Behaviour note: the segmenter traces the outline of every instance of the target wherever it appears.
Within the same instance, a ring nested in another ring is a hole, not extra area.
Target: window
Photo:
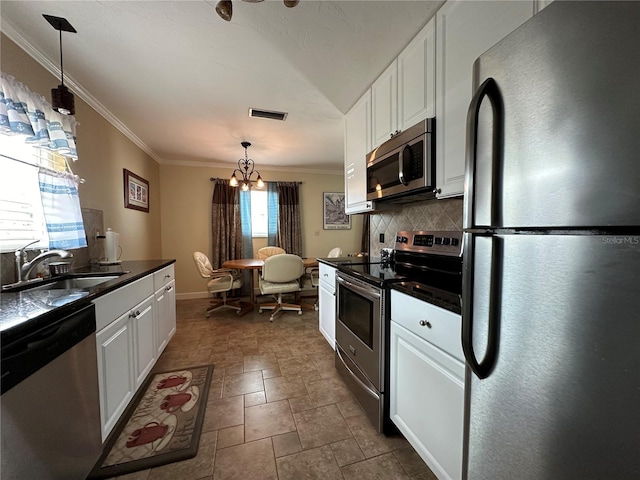
[[[32,241],[40,240],[33,248],[48,248],[48,239],[38,184],[38,170],[36,166],[38,160],[34,155],[38,149],[26,144],[22,137],[1,135],[2,144],[0,162],[0,170],[2,174],[0,178],[0,252],[9,252],[21,247]]]
[[[1,144],[0,151],[0,216],[0,252],[11,252],[31,242],[36,241],[31,248],[47,249],[50,245],[50,240],[45,219],[42,197],[39,184],[39,165],[45,166],[50,170],[62,172],[67,171],[66,158],[47,150],[26,144],[22,136],[16,136],[0,135]]]
[[[267,190],[251,190],[251,219],[252,237],[268,237],[268,225]]]

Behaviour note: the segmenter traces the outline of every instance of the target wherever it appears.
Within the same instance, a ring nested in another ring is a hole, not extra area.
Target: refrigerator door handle
[[[477,359],[473,344],[473,334],[474,312],[473,306],[474,290],[475,240],[478,234],[464,233],[464,248],[465,254],[463,292],[463,304],[462,327],[462,345],[465,358],[469,367],[478,378],[483,379],[488,377],[496,364],[498,353],[500,331],[499,326],[502,283],[502,273],[503,251],[502,240],[494,236],[491,237],[491,253],[488,292],[489,298],[487,341],[485,354],[481,361]]]
[[[500,199],[499,195],[502,190],[502,172],[501,165],[503,153],[504,123],[504,105],[501,93],[496,82],[493,78],[487,78],[479,87],[470,104],[467,115],[467,129],[465,159],[466,158],[464,209],[463,226],[466,229],[476,228],[475,205],[476,158],[478,135],[478,122],[481,104],[486,96],[492,105],[493,121],[491,172],[492,176],[491,183],[490,218],[491,226],[502,225],[502,211],[500,207]]]

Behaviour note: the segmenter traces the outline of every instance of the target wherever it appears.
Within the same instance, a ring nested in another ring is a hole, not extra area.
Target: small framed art
[[[328,230],[351,229],[351,217],[345,213],[345,193],[323,192],[323,229]]]
[[[124,207],[149,213],[149,185],[148,181],[141,177],[126,169],[123,169],[124,175]]]

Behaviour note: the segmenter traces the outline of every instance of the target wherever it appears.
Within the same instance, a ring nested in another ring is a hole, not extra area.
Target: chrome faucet
[[[40,240],[35,240],[15,251],[17,276],[18,276],[18,283],[28,280],[29,275],[35,266],[42,261],[48,258],[58,256],[62,258],[67,258],[74,257],[72,253],[65,250],[60,250],[60,249],[43,252],[38,255],[29,262],[26,261],[25,253],[24,250],[29,246],[39,241]]]

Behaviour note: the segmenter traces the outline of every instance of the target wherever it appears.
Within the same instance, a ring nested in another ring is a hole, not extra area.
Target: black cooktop
[[[383,286],[392,281],[399,281],[406,278],[405,276],[401,275],[396,272],[392,263],[382,263],[378,262],[376,263],[344,264],[338,264],[338,270],[351,275],[368,283],[374,284],[378,286]]]
[[[392,260],[383,262],[380,258],[362,259],[354,259],[348,262],[337,262],[338,270],[373,285],[386,289],[392,288],[456,313],[461,313],[462,267],[462,261],[460,241],[461,237],[460,232],[399,232]],[[436,240],[443,238],[451,241],[445,242]]]

